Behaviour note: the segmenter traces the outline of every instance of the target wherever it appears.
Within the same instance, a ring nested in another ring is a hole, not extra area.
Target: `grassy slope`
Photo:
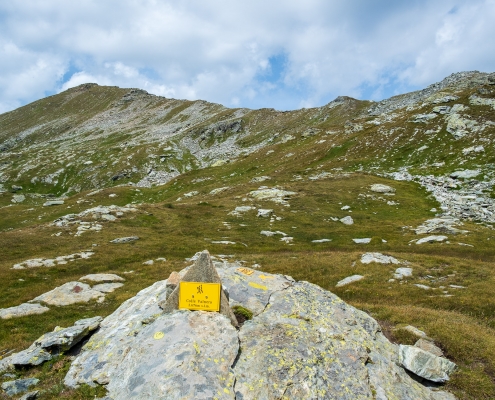
[[[150,284],[185,266],[184,258],[204,248],[215,254],[232,254],[233,258],[246,260],[248,266],[258,262],[268,272],[290,274],[296,279],[308,280],[334,292],[350,303],[369,312],[381,321],[389,336],[400,343],[412,343],[409,335],[391,328],[411,324],[426,331],[461,368],[446,387],[463,399],[487,399],[495,397],[495,320],[493,295],[495,249],[490,245],[495,238],[491,230],[467,222],[463,228],[471,232],[466,236],[450,237],[450,244],[412,245],[408,242],[418,237],[408,227],[414,227],[434,215],[428,210],[439,205],[414,182],[395,182],[364,173],[342,175],[335,168],[354,170],[361,164],[369,166],[379,160],[387,144],[394,138],[393,133],[386,141],[376,126],[351,134],[327,134],[326,131],[343,131],[342,125],[367,104],[350,100],[339,110],[316,109],[285,113],[265,110],[249,113],[242,120],[254,134],[247,139],[254,143],[273,136],[273,145],[221,167],[190,171],[164,186],[138,190],[128,187],[110,188],[88,198],[85,192],[73,196],[61,207],[41,207],[44,199],[27,199],[25,203],[0,209],[0,230],[2,294],[0,308],[17,305],[68,281],[75,280],[88,273],[113,272],[126,277],[126,286],[108,295],[104,303],[55,308],[43,315],[2,321],[0,328],[0,351],[21,350],[42,334],[58,325],[67,326],[80,318],[109,314],[123,301]],[[47,223],[64,214],[78,212],[97,205],[123,204],[142,203],[137,214],[127,214],[116,222],[103,222],[103,232],[88,232],[75,239],[67,229],[51,227]],[[95,393],[87,388],[66,392],[60,383],[69,364],[67,356],[38,369],[19,372],[19,376],[42,376],[41,386],[48,391],[40,398],[92,398]],[[364,251],[379,251],[410,262],[415,276],[403,284],[389,282],[395,267],[377,264],[362,265],[358,260]],[[58,256],[93,248],[96,254],[88,260],[77,260],[62,267],[10,270],[13,264],[30,258]],[[262,185],[279,186],[297,193],[287,207],[268,201],[250,201],[248,193]],[[384,201],[358,195],[371,193],[368,187],[375,182],[389,184],[397,188],[394,207]],[[271,209],[283,219],[272,224],[251,211],[238,218],[229,214],[236,206],[245,204]],[[405,118],[396,122],[407,129],[396,141],[396,162],[410,163],[407,137],[416,127]],[[434,286],[463,285],[468,289],[447,289],[454,297],[442,297],[442,289],[427,291],[414,287],[413,282]],[[292,246],[282,243],[279,236],[268,238],[259,234],[261,230],[280,230],[295,238]],[[338,281],[352,274],[364,274],[365,280],[340,288],[334,288]],[[141,239],[133,244],[112,245],[110,239],[137,234]],[[446,149],[437,150],[434,157],[440,157],[452,146],[467,147],[468,143],[454,142],[445,134]],[[356,223],[348,227],[329,218],[351,215]],[[334,172],[334,177],[313,181],[307,178],[323,171]],[[318,133],[309,139],[300,136],[312,122]],[[372,237],[370,245],[354,245],[351,238]],[[145,266],[143,261],[165,256],[168,262]],[[210,190],[227,185],[229,190],[216,195],[209,195]],[[269,175],[272,180],[252,184],[251,178]],[[0,207],[10,204],[10,194],[0,195]],[[297,138],[286,143],[277,144],[286,133]],[[210,240],[230,240],[236,245],[212,244]],[[329,243],[313,244],[312,239],[331,238]],[[195,190],[200,193],[187,199],[182,195]],[[432,283],[425,275],[446,279]],[[350,205],[352,213],[340,210],[343,205]],[[481,110],[492,118],[493,111]],[[109,193],[117,193],[117,198],[108,198]],[[415,147],[423,144],[419,135]],[[458,241],[475,247],[459,246]]]

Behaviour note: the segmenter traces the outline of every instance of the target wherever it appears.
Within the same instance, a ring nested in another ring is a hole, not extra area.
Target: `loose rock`
[[[92,289],[103,293],[110,293],[114,291],[114,290],[123,286],[123,284],[121,283],[102,283],[104,284],[99,284],[92,287]]]
[[[395,189],[387,185],[381,184],[372,184],[370,188],[371,191],[379,193],[395,193]]]
[[[457,365],[448,360],[434,355],[415,346],[403,345],[399,345],[399,361],[403,367],[423,378],[430,380],[430,381],[443,383],[449,380],[449,375],[456,371]]]
[[[26,392],[29,388],[39,383],[39,379],[33,378],[29,378],[27,379],[22,379],[11,381],[9,381],[2,383],[2,388],[8,396],[14,396]]]
[[[339,221],[344,224],[347,225],[353,225],[354,223],[354,222],[351,216],[348,216],[341,218]]]
[[[341,287],[346,285],[363,279],[365,277],[361,275],[353,275],[340,280],[336,285],[336,287]]]
[[[258,217],[268,218],[273,214],[273,210],[271,209],[258,209],[257,216]]]
[[[23,303],[21,305],[4,309],[0,309],[0,319],[8,319],[17,317],[21,317],[31,315],[42,314],[50,309],[39,304],[35,304]]]
[[[130,236],[132,237],[127,237],[117,238],[113,240],[110,241],[110,243],[115,243],[120,244],[133,242],[140,239],[139,238],[138,236]]]
[[[101,292],[91,289],[88,284],[72,281],[43,294],[30,301],[31,302],[42,302],[51,305],[60,306],[64,306],[77,303],[88,302],[92,300],[96,300],[100,302],[104,300],[104,296]]]
[[[391,256],[384,255],[380,253],[376,252],[370,252],[368,253],[364,253],[361,257],[361,263],[366,264],[368,264],[374,262],[384,264],[399,264],[400,262],[395,258]]]
[[[433,235],[423,238],[422,238],[416,241],[416,244],[420,244],[438,242],[442,242],[448,239],[448,237],[447,236],[439,235]]]
[[[354,238],[356,239],[352,239],[354,243],[359,244],[369,244],[371,242],[371,238]]]
[[[62,205],[64,204],[64,201],[62,200],[49,200],[44,203],[43,206],[47,206]]]
[[[443,357],[443,351],[431,341],[421,338],[413,345],[423,350],[433,354],[439,357]]]
[[[402,267],[397,269],[396,270],[394,276],[395,279],[399,279],[400,280],[406,277],[411,277],[412,275],[412,268]]]
[[[95,282],[110,282],[121,281],[125,281],[125,279],[115,274],[88,274],[79,279],[81,280],[85,280]]]

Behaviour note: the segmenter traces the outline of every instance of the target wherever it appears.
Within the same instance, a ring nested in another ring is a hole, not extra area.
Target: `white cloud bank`
[[[242,2],[227,0],[118,0],[69,2],[62,0],[12,0],[0,3],[0,113],[45,96],[85,82],[139,88],[168,97],[209,100],[230,106],[265,107],[287,109],[324,104],[339,95],[378,99],[422,87],[439,80],[453,72],[475,69],[488,72],[495,71],[495,51],[492,39],[495,35],[495,0],[435,0],[392,1],[387,0],[332,2],[325,0],[283,0]]]

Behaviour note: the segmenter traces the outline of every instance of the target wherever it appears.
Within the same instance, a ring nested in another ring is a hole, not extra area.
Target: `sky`
[[[0,114],[36,100],[87,82],[130,88],[140,88],[154,94],[170,98],[212,101],[229,107],[268,108],[283,110],[322,106],[341,94],[362,99],[377,100],[423,88],[455,72],[474,70],[495,73],[495,0],[177,0],[10,0],[0,2]]]

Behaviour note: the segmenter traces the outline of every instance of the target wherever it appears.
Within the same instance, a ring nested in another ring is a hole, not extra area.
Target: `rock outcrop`
[[[180,310],[165,314],[159,306],[167,297],[167,281],[157,282],[124,303],[101,323],[100,329],[89,341],[75,360],[65,378],[65,383],[72,388],[82,384],[107,386],[109,399],[143,399],[156,398],[179,399],[378,399],[455,399],[450,394],[431,390],[411,378],[399,364],[399,347],[387,341],[375,319],[344,302],[334,294],[307,282],[297,282],[287,276],[270,274],[236,265],[216,263],[216,267],[224,288],[228,291],[230,307],[240,306],[252,312],[253,317],[236,330],[227,316],[212,312]],[[178,275],[184,277],[188,270],[183,270]]]

